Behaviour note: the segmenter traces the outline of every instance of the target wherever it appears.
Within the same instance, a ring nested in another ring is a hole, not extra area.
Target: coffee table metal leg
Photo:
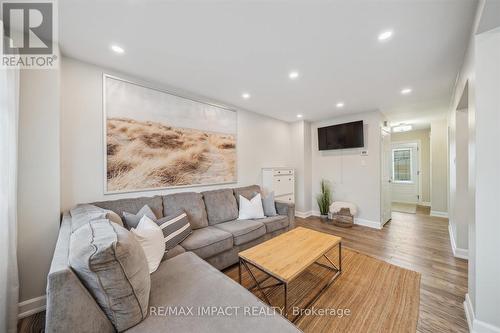
[[[245,268],[249,273],[251,277],[255,283],[258,289],[265,300],[270,306],[271,304],[267,296],[262,289],[258,281],[251,270],[250,269],[247,264],[246,261],[243,260],[242,262]]]
[[[288,283],[284,283],[284,316],[286,318],[288,318],[288,303],[287,299],[288,293]]]
[[[239,280],[239,282],[240,286],[242,283],[242,279],[241,264],[241,258],[238,263]]]
[[[323,263],[315,262],[315,264],[335,272],[334,276],[330,278],[327,282],[314,297],[314,298],[309,301],[304,308],[307,309],[318,300],[333,282],[338,278],[341,273],[341,267],[342,263],[341,258],[341,243],[339,243],[339,264],[338,268],[326,254],[322,256],[333,266],[329,266]],[[303,315],[298,315],[291,319],[291,323],[297,323],[299,319],[301,319]]]
[[[342,270],[342,258],[341,254],[342,246],[340,241],[339,243],[339,272],[343,271]]]

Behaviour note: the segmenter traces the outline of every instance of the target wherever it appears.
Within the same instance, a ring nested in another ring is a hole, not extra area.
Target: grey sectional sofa
[[[185,210],[189,218],[193,231],[180,245],[169,251],[165,259],[151,276],[150,307],[166,307],[179,306],[199,308],[212,306],[219,307],[231,306],[240,310],[228,316],[150,316],[127,331],[137,332],[301,332],[279,314],[269,314],[269,308],[252,294],[219,271],[238,262],[238,252],[253,246],[282,233],[294,227],[294,204],[276,202],[277,216],[254,220],[237,220],[239,195],[249,198],[261,189],[255,185],[246,187],[209,191],[201,193],[192,192],[92,203],[102,208],[111,210],[122,216],[124,211],[136,214],[146,203],[159,218],[181,209]],[[46,326],[47,332],[114,332],[114,328],[99,306],[69,266],[68,259],[72,233],[78,226],[74,225],[70,214],[65,212],[48,278]],[[265,307],[267,315],[252,316],[245,310]]]

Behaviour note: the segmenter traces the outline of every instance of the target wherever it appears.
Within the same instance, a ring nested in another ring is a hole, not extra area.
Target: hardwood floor
[[[447,219],[432,217],[428,216],[429,210],[423,207],[418,207],[417,214],[393,213],[393,219],[380,230],[355,225],[351,228],[343,228],[323,223],[319,218],[311,217],[306,219],[296,218],[296,225],[314,229],[343,237],[343,246],[347,247],[393,264],[416,271],[421,273],[420,302],[419,318],[417,326],[417,332],[431,332],[435,333],[450,332],[468,332],[467,324],[463,307],[464,296],[467,291],[467,261],[453,256],[450,244]],[[43,331],[44,312],[21,320],[18,326],[20,332],[38,332]]]
[[[447,219],[428,216],[428,208],[418,207],[417,214],[393,213],[391,221],[385,225],[382,231],[357,225],[352,228],[343,228],[324,223],[319,218],[311,217],[304,219],[296,218],[296,225],[306,227],[343,237],[343,245],[350,248],[399,266],[413,270],[421,273],[420,305],[419,318],[416,332],[469,332],[463,307],[464,298],[467,291],[467,276],[468,266],[466,260],[455,258],[452,253],[449,236]]]

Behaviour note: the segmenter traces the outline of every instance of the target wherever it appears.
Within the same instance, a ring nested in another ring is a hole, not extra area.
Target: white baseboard
[[[418,202],[412,201],[397,200],[393,200],[392,203],[396,203],[409,204],[419,205],[420,203],[417,201]]]
[[[440,211],[431,210],[430,212],[430,216],[446,218],[450,217],[448,215],[448,212]]]
[[[360,218],[355,218],[354,221],[355,224],[364,226],[377,229],[382,229],[383,225],[379,222],[369,220]]]
[[[487,323],[479,320],[475,316],[474,309],[471,302],[470,298],[468,294],[465,294],[464,308],[470,333],[500,333],[500,328],[496,326]]]
[[[27,317],[36,313],[44,311],[46,308],[46,295],[41,296],[21,302],[18,305],[18,319],[21,319]]]
[[[454,237],[451,224],[449,224],[448,229],[449,229],[449,233],[450,241],[453,253],[455,257],[468,260],[468,251],[467,249],[459,248],[456,245],[456,241]]]
[[[305,218],[309,217],[313,215],[313,212],[311,211],[305,212],[295,211],[295,216],[301,218]]]
[[[431,203],[429,202],[419,202],[419,204],[420,206],[431,207]]]

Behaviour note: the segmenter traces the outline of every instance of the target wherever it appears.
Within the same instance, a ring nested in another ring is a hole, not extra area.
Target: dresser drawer
[[[275,193],[275,196],[277,196],[294,193],[294,180],[293,176],[287,175],[281,175],[279,176],[274,176],[273,179],[273,189]]]
[[[274,176],[287,175],[293,175],[294,172],[293,169],[278,169],[274,170]]]
[[[294,196],[292,195],[285,195],[281,196],[275,197],[275,201],[281,202],[294,203]]]

